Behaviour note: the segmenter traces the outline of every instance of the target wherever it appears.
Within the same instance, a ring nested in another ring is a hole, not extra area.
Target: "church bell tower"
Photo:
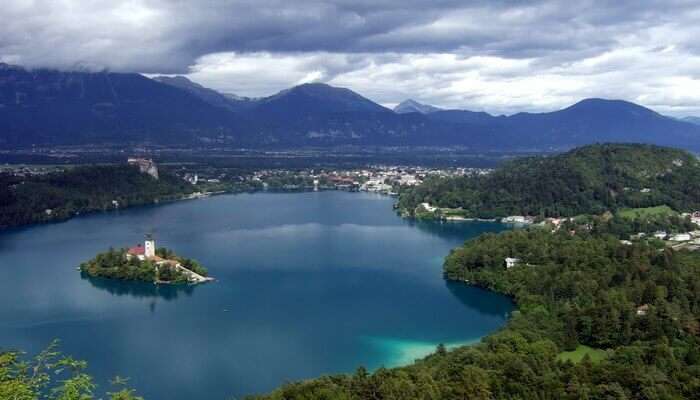
[[[147,234],[149,235],[146,235],[144,252],[144,256],[147,258],[154,257],[155,255],[155,239],[154,239],[152,234]]]

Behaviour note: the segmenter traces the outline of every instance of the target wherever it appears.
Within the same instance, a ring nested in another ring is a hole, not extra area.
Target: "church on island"
[[[156,256],[155,247],[155,241],[152,235],[147,235],[143,245],[139,243],[137,246],[129,248],[126,253],[128,259],[135,257],[141,261],[150,260],[160,259],[161,258]]]
[[[204,276],[184,267],[178,260],[162,258],[156,254],[156,247],[155,240],[152,235],[148,234],[143,244],[139,244],[128,249],[126,253],[127,260],[134,258],[136,258],[141,261],[151,261],[157,268],[166,265],[183,273],[191,283],[201,283],[210,281],[214,278]]]

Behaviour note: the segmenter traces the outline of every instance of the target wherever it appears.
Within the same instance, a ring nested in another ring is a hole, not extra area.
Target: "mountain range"
[[[215,91],[180,76],[150,78],[134,73],[38,70],[0,64],[0,148],[19,148],[37,145],[134,144],[157,144],[187,146],[293,147],[354,145],[361,146],[455,146],[478,151],[503,150],[557,150],[595,142],[641,142],[700,150],[700,125],[664,116],[642,106],[619,100],[587,99],[561,110],[545,113],[521,113],[509,116],[494,116],[487,113],[462,110],[446,110],[408,100],[391,110],[347,89],[316,83],[299,85],[265,98],[247,98]]]

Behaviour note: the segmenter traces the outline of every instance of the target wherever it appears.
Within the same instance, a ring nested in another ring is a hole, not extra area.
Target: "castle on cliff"
[[[159,179],[158,169],[155,163],[152,159],[140,158],[128,158],[128,165],[137,165],[141,173],[147,174],[151,176],[155,179]]]

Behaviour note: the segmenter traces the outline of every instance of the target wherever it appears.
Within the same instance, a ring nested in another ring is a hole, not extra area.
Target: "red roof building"
[[[137,256],[141,255],[142,257],[145,253],[145,248],[140,244],[135,247],[129,248],[127,252],[127,254]]]

